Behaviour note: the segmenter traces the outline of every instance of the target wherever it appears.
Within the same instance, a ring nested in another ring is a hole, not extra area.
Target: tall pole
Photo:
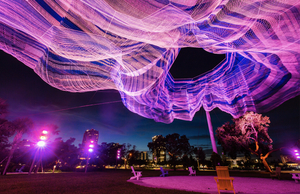
[[[213,150],[213,152],[218,153],[217,150],[216,144],[213,131],[213,127],[211,122],[211,118],[209,113],[208,111],[204,111],[206,112],[207,121],[210,135],[211,142]]]
[[[32,163],[30,169],[28,173],[30,175],[32,171],[35,161],[37,154],[38,150],[36,150]]]
[[[85,173],[87,173],[87,170],[89,158],[89,153],[88,151],[87,161],[86,162]]]

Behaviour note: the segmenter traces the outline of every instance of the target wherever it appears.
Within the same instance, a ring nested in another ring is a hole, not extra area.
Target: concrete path
[[[171,189],[185,190],[190,191],[200,192],[212,194],[218,194],[217,186],[213,176],[171,176],[167,177],[142,177],[139,181],[135,180],[128,180],[128,181],[142,186],[151,187]],[[233,185],[236,193],[251,194],[277,194],[281,193],[284,194],[300,194],[300,184],[292,180],[280,180],[268,178],[239,177],[234,177]],[[233,193],[233,191],[227,191],[223,190],[225,191],[221,191],[221,194],[229,193]]]

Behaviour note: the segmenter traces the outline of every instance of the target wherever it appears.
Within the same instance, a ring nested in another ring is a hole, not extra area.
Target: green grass
[[[49,193],[63,193],[82,194],[86,193],[91,194],[97,193],[106,194],[136,194],[140,193],[147,194],[158,194],[162,193],[167,194],[190,194],[195,192],[182,191],[166,189],[150,188],[137,185],[126,181],[132,176],[131,170],[105,170],[100,172],[90,172],[86,173],[82,172],[69,173],[31,174],[30,176],[26,174],[19,174],[0,176],[0,193],[7,193],[12,194],[16,193],[20,194]],[[143,177],[156,176],[160,176],[160,171],[143,171]],[[174,175],[187,175],[187,172],[175,172]]]

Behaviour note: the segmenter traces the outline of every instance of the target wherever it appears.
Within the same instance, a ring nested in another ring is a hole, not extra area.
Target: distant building
[[[98,131],[94,129],[89,129],[91,130],[86,130],[83,136],[82,144],[80,145],[81,153],[81,157],[82,159],[86,157],[85,155],[86,153],[86,149],[88,146],[88,144],[93,143],[96,147],[98,143],[99,132]]]
[[[148,152],[146,151],[142,151],[140,154],[140,158],[138,159],[148,161]]]
[[[152,160],[154,163],[166,162],[166,150],[165,145],[160,146],[162,147],[156,149],[156,150],[153,151],[153,155]],[[161,135],[157,135],[153,137],[152,136],[152,141],[154,142],[160,137],[165,138]],[[158,159],[157,157],[157,152],[160,152]]]
[[[94,129],[89,129],[91,130],[86,130],[83,137],[82,144],[83,146],[92,141],[96,144],[98,143],[99,133],[98,131]]]

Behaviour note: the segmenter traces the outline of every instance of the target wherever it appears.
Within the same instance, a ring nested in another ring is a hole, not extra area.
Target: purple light
[[[46,145],[45,141],[40,141],[36,144],[40,147],[44,147]]]
[[[90,152],[93,152],[93,149],[91,148],[87,150]]]
[[[299,67],[300,51],[299,42],[300,27],[282,28],[288,24],[293,24],[298,21],[300,5],[298,1],[273,1],[263,1],[259,7],[256,1],[240,1],[236,7],[229,1],[212,0],[208,1],[177,1],[166,4],[156,0],[151,3],[141,3],[146,0],[134,1],[125,1],[129,5],[108,3],[101,1],[43,1],[43,4],[24,1],[1,0],[0,35],[0,48],[13,56],[35,71],[45,82],[63,91],[76,92],[84,92],[111,89],[119,91],[124,104],[130,111],[159,122],[170,123],[175,119],[192,120],[196,112],[202,107],[207,111],[218,108],[236,118],[248,111],[265,112],[272,110],[287,100],[300,94],[299,80],[300,74]],[[215,68],[192,79],[174,80],[168,71],[183,47],[203,48],[207,51],[218,54],[227,54],[227,58]],[[58,21],[57,18],[64,18],[67,13],[75,13],[68,16],[72,22],[72,26],[64,20]]]
[[[298,152],[298,150],[294,150],[294,152]]]
[[[118,149],[117,152],[117,159],[120,159],[120,155],[121,149]]]
[[[294,154],[298,156],[299,154],[300,153],[296,153]]]

